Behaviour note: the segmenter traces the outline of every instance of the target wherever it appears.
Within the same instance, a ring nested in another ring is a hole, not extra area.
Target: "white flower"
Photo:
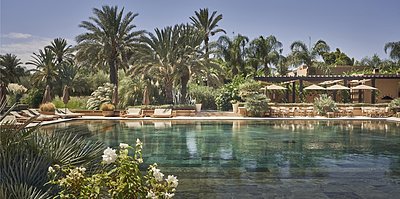
[[[146,198],[156,199],[157,197],[155,193],[154,193],[150,190],[147,195]]]
[[[129,147],[129,145],[125,143],[120,143],[119,147],[122,149],[125,149]]]
[[[178,181],[177,177],[172,175],[168,175],[168,178],[166,180],[168,184],[171,184],[171,187],[175,187],[174,188],[178,186]]]
[[[115,161],[117,157],[116,150],[114,150],[109,147],[106,147],[108,148],[104,150],[104,155],[102,155],[103,161],[107,164],[111,164],[109,163],[115,162]]]
[[[162,181],[164,176],[164,174],[160,172],[160,169],[153,168],[153,174],[154,178],[158,181]]]
[[[166,199],[167,198],[172,198],[174,195],[174,193],[170,193],[166,192],[164,194]]]
[[[140,146],[138,147],[142,148],[142,143],[139,138],[138,140],[137,138],[136,142],[136,146]]]
[[[49,174],[50,173],[54,173],[56,171],[52,168],[54,167],[49,166],[48,169]]]
[[[139,163],[143,163],[143,159],[142,158],[138,158],[137,161]]]
[[[78,170],[83,173],[86,171],[86,168],[82,167],[79,167]]]

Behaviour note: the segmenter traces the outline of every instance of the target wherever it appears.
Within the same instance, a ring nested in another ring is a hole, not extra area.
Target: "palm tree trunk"
[[[181,93],[182,97],[180,98],[180,102],[181,104],[185,104],[187,101],[187,86],[189,79],[189,74],[186,74],[186,73],[181,76]],[[208,83],[210,81],[207,81],[207,85]]]
[[[165,80],[165,90],[166,100],[166,104],[173,104],[173,92],[172,94],[173,86],[173,81],[171,80]]]
[[[110,60],[109,62],[110,72],[110,82],[118,87],[118,72],[116,64],[114,60]]]
[[[270,75],[270,70],[267,63],[265,63],[264,66],[264,75],[266,76]]]

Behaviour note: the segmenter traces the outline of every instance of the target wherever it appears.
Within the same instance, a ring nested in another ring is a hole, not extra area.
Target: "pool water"
[[[167,175],[173,174],[178,176],[179,184],[175,198],[398,198],[400,194],[400,124],[377,121],[305,121],[301,120],[249,121],[171,121],[163,120],[155,121],[124,120],[120,121],[77,121],[64,124],[70,128],[78,126],[82,131],[90,131],[92,135],[91,139],[99,140],[116,149],[121,142],[134,145],[137,137],[143,142],[143,153],[145,166],[157,162],[163,172]]]

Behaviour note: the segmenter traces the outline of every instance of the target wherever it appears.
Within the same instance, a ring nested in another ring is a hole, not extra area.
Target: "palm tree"
[[[223,19],[222,18],[222,14],[220,14],[216,16],[217,12],[218,11],[214,11],[209,17],[209,13],[208,8],[204,8],[206,9],[200,9],[199,11],[195,11],[195,16],[190,17],[190,21],[191,20],[193,25],[198,29],[203,36],[204,43],[205,47],[205,53],[208,54],[209,50],[209,42],[210,36],[212,36],[216,34],[217,33],[222,32],[226,34],[225,30],[218,28],[218,22]]]
[[[73,58],[73,54],[71,53],[72,49],[72,46],[67,44],[67,42],[65,39],[61,38],[56,38],[50,43],[52,44],[45,47],[48,48],[56,55],[57,64],[60,64],[64,62],[65,61],[69,61],[70,63]]]
[[[250,43],[250,50],[254,52],[255,58],[256,59],[257,59],[260,64],[264,65],[264,75],[266,76],[271,74],[270,68],[272,64],[276,65],[278,63],[281,49],[282,49],[282,42],[278,41],[276,37],[272,35],[271,35],[266,38],[262,36],[254,40]]]
[[[8,83],[17,82],[17,84],[20,80],[20,76],[21,77],[25,75],[25,69],[21,66],[22,62],[18,59],[16,55],[10,54],[9,53],[4,55],[0,55],[0,83],[4,83],[6,86]]]
[[[36,68],[30,71],[34,71],[33,78],[34,83],[37,85],[41,84],[39,83],[44,83],[44,85],[50,85],[50,86],[54,85],[58,78],[58,71],[55,63],[56,57],[54,53],[48,48],[44,48],[44,52],[43,50],[39,50],[39,53],[33,53],[32,59],[28,62],[26,64],[35,66]]]
[[[235,76],[241,72],[246,76],[245,65],[245,47],[249,40],[248,37],[239,34],[239,35],[233,38],[233,40],[226,36],[220,36],[218,40],[217,41],[218,55],[219,57],[224,59],[230,69],[233,78]]]
[[[96,8],[93,9],[94,17],[88,18],[92,21],[84,21],[78,26],[86,29],[88,32],[82,34],[75,37],[78,44],[76,47],[78,49],[76,57],[80,61],[96,67],[102,69],[108,68],[110,77],[110,82],[118,87],[118,71],[121,67],[124,70],[128,68],[128,61],[133,52],[134,44],[145,31],[132,31],[137,26],[133,25],[133,21],[138,14],[136,14],[129,12],[124,15],[124,8],[120,11],[118,11],[118,7],[103,6],[101,10]]]
[[[178,42],[180,36],[179,33],[179,26],[177,25],[174,27],[167,27],[161,30],[157,28],[155,30],[155,34],[149,33],[145,36],[142,37],[142,44],[137,52],[138,53],[134,60],[133,74],[139,73],[140,74],[151,74],[154,79],[162,82],[163,87],[167,104],[173,104],[173,87],[174,81],[176,77],[178,68],[179,48],[180,48]]]
[[[321,40],[319,40],[311,47],[313,48],[309,48],[301,41],[296,41],[292,43],[290,47],[292,51],[291,55],[293,64],[304,64],[309,67],[313,67],[316,65],[318,56],[322,56],[323,53],[331,51],[330,50],[330,48],[325,41]]]
[[[386,54],[389,49],[390,49],[390,53],[389,54],[390,58],[396,61],[400,61],[400,41],[397,42],[390,42],[386,43],[384,47],[385,52]]]

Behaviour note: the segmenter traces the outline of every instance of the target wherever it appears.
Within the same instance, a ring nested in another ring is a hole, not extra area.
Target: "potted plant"
[[[106,117],[110,116],[114,116],[114,112],[115,106],[113,104],[109,103],[103,103],[100,108],[100,109],[102,112],[103,116],[107,116]]]
[[[200,99],[196,99],[195,102],[196,112],[201,112],[202,102]]]
[[[232,107],[233,113],[238,113],[238,110],[239,104],[237,100],[231,100]]]
[[[53,115],[55,114],[55,110],[56,108],[54,104],[50,102],[42,104],[41,104],[39,108],[39,109],[42,114]]]
[[[395,112],[395,113],[400,112],[400,98],[395,98],[397,99],[393,99],[388,105],[389,109]]]

